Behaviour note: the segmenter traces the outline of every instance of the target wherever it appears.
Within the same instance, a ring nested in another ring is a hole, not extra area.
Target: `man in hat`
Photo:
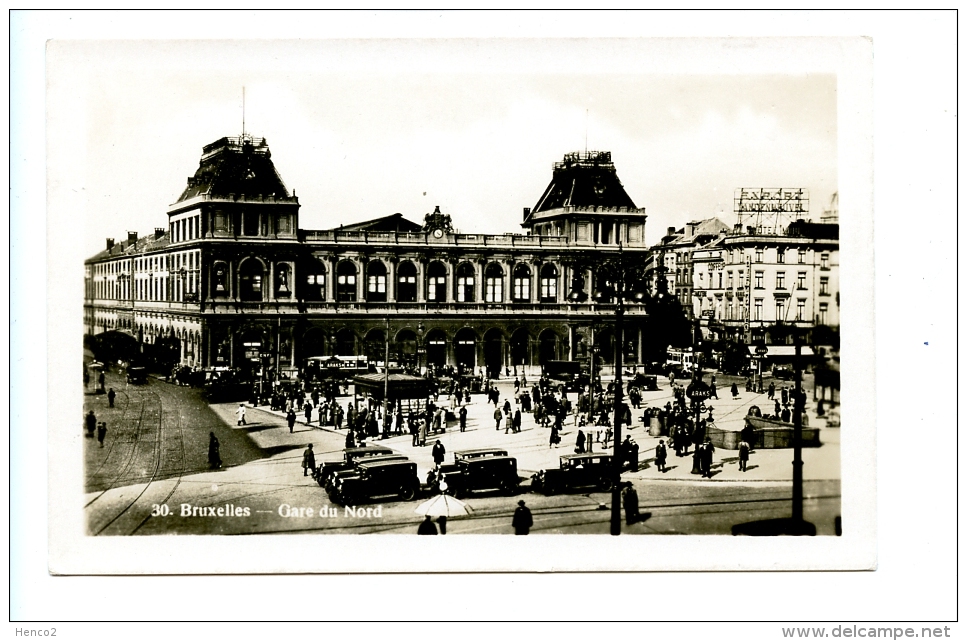
[[[436,525],[434,524],[430,515],[426,515],[424,521],[420,525],[417,532],[418,535],[437,535],[438,533]]]
[[[245,417],[246,411],[244,404],[240,403],[236,411],[237,419],[237,426],[246,425]]]
[[[666,464],[667,454],[667,449],[663,439],[660,439],[655,449],[655,461],[656,467],[660,472],[664,473]]]
[[[315,464],[313,448],[312,444],[310,443],[304,452],[302,464],[304,471],[304,476],[308,476],[310,470],[315,471]]]
[[[437,466],[442,465],[445,459],[445,448],[439,439],[437,439],[432,449],[432,454],[434,462]]]
[[[640,517],[639,510],[638,495],[631,482],[628,482],[625,487],[622,493],[623,502],[626,518],[626,524],[631,525],[637,522]]]
[[[531,512],[526,506],[524,500],[518,500],[518,507],[515,511],[512,522],[512,526],[515,531],[515,535],[528,535],[530,529],[533,525],[533,520]]]

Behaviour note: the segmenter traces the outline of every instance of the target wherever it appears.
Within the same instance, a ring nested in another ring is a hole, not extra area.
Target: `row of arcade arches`
[[[426,364],[438,366],[453,365],[469,368],[486,367],[489,371],[515,365],[537,365],[562,358],[562,341],[560,336],[551,329],[544,329],[535,335],[521,327],[509,335],[495,327],[481,334],[467,326],[451,334],[438,327],[425,332],[421,345],[417,333],[411,329],[402,329],[390,335],[390,358],[406,365]],[[320,328],[310,328],[303,336],[298,351],[301,358],[334,354],[342,356],[365,355],[372,361],[383,361],[386,347],[386,334],[384,329],[373,329],[360,336],[348,328],[342,328],[331,334]]]

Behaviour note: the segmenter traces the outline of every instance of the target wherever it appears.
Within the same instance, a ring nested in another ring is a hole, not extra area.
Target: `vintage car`
[[[139,385],[147,383],[147,370],[145,367],[133,366],[127,367],[127,382],[131,384],[135,384]]]
[[[629,386],[634,386],[643,391],[655,391],[659,390],[658,381],[657,376],[646,374],[637,374],[629,381]]]
[[[613,486],[613,456],[609,454],[569,454],[560,457],[560,468],[543,470],[532,477],[532,488],[546,495],[562,492],[572,489],[593,487],[601,491],[610,491]]]
[[[398,455],[399,453],[387,447],[381,446],[367,446],[365,447],[347,448],[343,450],[343,458],[337,461],[325,461],[319,464],[313,472],[313,477],[321,487],[326,487],[331,475],[337,472],[354,468],[356,463],[361,459],[367,459],[372,457],[391,456]]]
[[[408,457],[403,454],[395,454],[383,455],[374,457],[362,458],[356,459],[352,467],[340,470],[328,470],[323,481],[326,492],[331,497],[338,480],[359,474],[358,464],[377,461],[381,462],[398,461],[409,461]]]
[[[463,497],[474,491],[487,490],[498,490],[508,495],[518,492],[520,480],[517,470],[517,462],[515,458],[506,456],[487,456],[458,460],[455,465],[441,467],[431,486],[431,491],[440,492],[440,478],[445,480],[447,492],[458,498]]]
[[[508,456],[508,452],[504,449],[492,448],[480,448],[476,449],[454,451],[454,457],[455,463],[467,459],[472,459],[486,457],[504,457]]]
[[[374,460],[359,463],[357,468],[358,474],[338,479],[331,495],[331,500],[336,503],[350,506],[379,497],[395,496],[404,501],[414,500],[421,488],[417,472],[416,462],[405,460],[384,461]]]

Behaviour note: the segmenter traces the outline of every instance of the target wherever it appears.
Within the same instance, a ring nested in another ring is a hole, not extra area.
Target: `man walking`
[[[635,523],[640,519],[638,495],[631,482],[628,482],[622,493],[623,504],[625,512],[627,525],[631,525]]]
[[[467,410],[465,406],[461,406],[459,410],[460,431],[465,433],[466,429]]]
[[[655,450],[655,458],[656,468],[662,473],[666,472],[665,471],[667,456],[667,449],[663,439],[660,439]]]
[[[445,448],[439,439],[437,439],[432,449],[432,454],[435,465],[439,466],[442,465],[445,459]]]
[[[503,416],[502,410],[498,406],[494,413],[494,417],[496,426],[496,430],[499,431],[499,430]]]
[[[311,402],[306,402],[304,409],[305,421],[307,426],[310,425],[313,406]]]
[[[739,467],[740,471],[745,472],[747,471],[747,464],[749,459],[750,447],[748,443],[744,440],[741,440],[738,447],[739,459]]]
[[[109,402],[109,406],[110,408],[114,408],[114,403],[116,395],[115,391],[111,387],[107,393],[107,397]]]
[[[702,444],[701,457],[701,466],[703,478],[711,478],[711,467],[713,460],[714,447],[711,441],[707,436],[703,445]]]
[[[528,535],[530,529],[533,525],[533,520],[531,512],[526,506],[525,501],[521,500],[518,503],[518,507],[515,511],[512,522],[512,526],[515,531],[515,535]]]
[[[107,430],[106,426],[106,422],[100,422],[97,427],[97,437],[100,447],[103,447],[106,434]]]
[[[91,409],[85,418],[85,426],[88,437],[94,437],[97,426],[96,414]]]
[[[294,426],[296,422],[296,415],[294,410],[290,407],[286,416],[286,421],[291,434],[294,430]]]
[[[217,438],[214,434],[214,432],[210,432],[210,436],[208,452],[208,460],[211,469],[216,469],[222,467],[222,462],[220,456],[220,444]]]
[[[316,467],[314,457],[313,446],[310,442],[304,452],[303,457],[302,466],[304,470],[304,476],[308,476],[310,470],[314,471]]]
[[[236,411],[237,419],[237,426],[246,425],[245,417],[246,411],[244,404],[240,403]]]

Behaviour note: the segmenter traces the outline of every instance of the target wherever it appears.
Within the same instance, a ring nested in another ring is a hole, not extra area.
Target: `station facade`
[[[619,259],[624,264],[644,264],[646,210],[637,207],[622,186],[608,152],[572,153],[553,165],[551,181],[534,207],[523,209],[522,232],[493,235],[455,233],[451,217],[437,209],[419,225],[397,214],[325,230],[303,230],[299,224],[300,202],[278,175],[264,138],[223,138],[204,147],[198,168],[176,202],[167,208],[168,224],[143,237],[129,233],[126,241],[107,240],[105,249],[85,262],[85,328],[89,335],[121,331],[148,345],[160,341],[172,344],[176,362],[193,367],[233,367],[256,375],[301,368],[311,356],[364,355],[409,367],[452,366],[496,376],[525,367],[529,371],[550,360],[576,360],[598,353],[601,363],[611,363],[616,348],[613,330],[615,302],[607,294],[613,277],[604,265]],[[625,356],[633,363],[641,359],[645,311],[640,303],[625,304]]]

